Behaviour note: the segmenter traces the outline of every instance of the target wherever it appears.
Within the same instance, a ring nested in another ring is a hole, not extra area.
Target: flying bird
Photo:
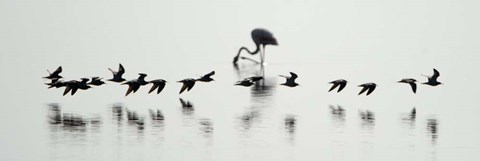
[[[357,95],[359,95],[365,92],[366,91],[367,91],[366,95],[368,96],[370,94],[374,91],[377,85],[374,83],[367,83],[359,85],[359,87],[363,87],[359,94]]]
[[[440,75],[440,73],[435,69],[433,69],[434,73],[432,76],[425,76],[428,78],[428,82],[425,82],[421,84],[426,84],[432,86],[436,86],[442,84],[442,83],[437,81],[437,80]]]
[[[42,78],[51,79],[58,79],[63,78],[63,77],[59,75],[62,71],[62,67],[60,65],[52,74],[48,69],[47,71],[49,74],[50,75]]]
[[[65,82],[61,80],[58,78],[52,78],[50,83],[44,83],[50,87],[47,88],[52,88],[54,87],[59,88],[65,86]]]
[[[236,64],[239,58],[240,54],[242,50],[246,50],[249,54],[254,55],[260,52],[261,64],[263,64],[265,57],[265,46],[268,45],[278,45],[278,43],[276,39],[271,32],[265,29],[258,28],[253,30],[252,29],[251,35],[254,42],[256,46],[256,50],[252,52],[245,47],[241,47],[238,52],[236,56],[234,58],[233,63]],[[262,50],[260,49],[261,47],[262,49]]]
[[[213,71],[211,72],[207,74],[206,74],[200,78],[196,80],[198,81],[205,82],[209,82],[215,80],[210,77],[213,76],[215,73],[215,71]]]
[[[345,87],[347,85],[347,81],[343,79],[338,79],[340,80],[336,80],[328,83],[330,83],[334,85],[329,89],[328,93],[329,92],[333,90],[338,87],[339,87],[337,91],[338,92],[342,91]]]
[[[263,77],[259,76],[251,76],[253,77],[246,78],[243,80],[236,82],[235,85],[238,85],[248,87],[254,84],[256,83],[254,82],[256,82],[263,79]]]
[[[122,83],[122,85],[129,85],[129,87],[127,91],[125,96],[128,96],[131,92],[135,93],[140,87],[141,86],[148,84],[148,82],[146,82],[144,78],[148,75],[147,74],[141,73],[139,73],[139,77],[136,79],[132,80]]]
[[[87,82],[90,80],[87,78],[81,78],[81,80],[80,82],[75,80],[73,80],[65,82],[65,85],[66,89],[65,89],[63,94],[64,96],[70,92],[71,90],[71,95],[74,95],[78,89],[86,90],[92,87],[87,84]]]
[[[100,79],[102,79],[103,78],[97,77],[92,77],[91,81],[87,84],[91,85],[100,86],[101,85],[106,83]]]
[[[400,83],[407,83],[411,86],[413,93],[416,93],[417,87],[416,82],[415,84],[416,80],[411,78],[410,78],[407,78],[403,79],[397,82]]]
[[[300,85],[296,83],[295,80],[297,77],[298,79],[298,75],[292,72],[290,72],[291,76],[287,76],[279,75],[280,76],[286,78],[286,82],[280,85],[282,85],[290,87],[294,87]]]
[[[115,71],[110,68],[108,68],[112,73],[113,74],[113,78],[108,80],[109,81],[117,82],[119,83],[125,81],[124,77],[123,79],[122,76],[125,72],[125,70],[123,66],[121,65],[123,64],[119,64],[119,68],[118,71]]]
[[[154,91],[156,88],[157,90],[157,94],[159,94],[164,88],[166,84],[166,81],[162,79],[158,79],[154,80],[148,82],[153,84],[151,88],[148,93],[150,93]]]
[[[188,79],[184,79],[177,82],[183,83],[183,87],[182,85],[180,92],[178,93],[180,94],[184,91],[186,90],[189,91],[192,89],[195,84],[196,80],[191,78],[186,78]]]

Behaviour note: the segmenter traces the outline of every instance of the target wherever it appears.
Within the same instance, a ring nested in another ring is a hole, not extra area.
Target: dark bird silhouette
[[[265,57],[265,46],[268,45],[278,45],[278,43],[276,39],[271,32],[265,29],[257,28],[258,29],[254,29],[251,33],[252,38],[256,46],[256,50],[252,52],[245,47],[241,47],[238,52],[236,56],[234,58],[233,63],[236,64],[239,58],[240,54],[242,50],[246,50],[249,54],[254,55],[260,52],[261,64],[263,64]],[[263,50],[261,52],[260,46]]]
[[[73,80],[65,82],[65,85],[66,89],[65,89],[63,94],[64,96],[69,92],[71,91],[71,95],[74,95],[78,89],[86,90],[92,87],[87,84],[87,82],[90,80],[87,78],[81,78],[81,80],[80,82],[75,80]]]
[[[246,78],[254,82],[256,82],[265,78],[261,76],[253,76],[248,78]]]
[[[416,80],[411,78],[410,78],[407,78],[403,79],[397,82],[400,83],[407,83],[411,86],[413,93],[416,93],[417,87],[416,82],[415,84]]]
[[[263,79],[263,77],[259,76],[251,76],[253,77],[246,78],[243,80],[236,82],[235,85],[238,85],[248,87],[254,84],[256,83],[254,82],[256,82]]]
[[[210,77],[213,76],[215,73],[215,71],[213,71],[211,72],[207,74],[206,74],[200,78],[196,80],[198,81],[205,82],[209,82],[215,80]]]
[[[148,93],[150,93],[154,91],[156,88],[157,90],[157,94],[159,94],[164,88],[166,84],[166,81],[162,79],[158,79],[154,80],[148,82],[153,84],[151,88]]]
[[[100,86],[101,85],[106,83],[100,79],[102,79],[103,78],[97,77],[92,77],[91,81],[87,84],[91,85]]]
[[[65,86],[65,82],[61,80],[58,78],[52,78],[50,83],[44,83],[50,87],[47,88],[51,88],[55,87],[58,88],[63,87]]]
[[[52,74],[48,69],[47,71],[49,74],[50,75],[42,78],[51,79],[58,79],[63,78],[63,77],[59,75],[62,71],[62,67],[60,65]]]
[[[122,83],[122,85],[126,84],[130,86],[129,87],[127,91],[125,96],[128,96],[131,92],[135,93],[139,88],[139,87],[147,84],[149,83],[145,81],[145,76],[146,78],[147,74],[141,73],[139,73],[139,77],[136,79],[128,81],[124,83]]]
[[[113,74],[113,78],[108,80],[109,81],[117,82],[119,83],[125,81],[124,77],[123,79],[122,76],[125,72],[125,70],[123,66],[121,65],[123,64],[119,64],[119,68],[118,71],[115,71],[110,68],[108,68],[112,73]]]
[[[363,93],[368,90],[367,94],[366,94],[367,96],[372,93],[375,89],[377,85],[374,83],[367,83],[359,85],[359,87],[363,87],[359,94],[358,95],[362,94]]]
[[[298,79],[298,75],[292,72],[290,72],[291,76],[287,76],[279,75],[280,76],[286,78],[286,82],[280,85],[282,85],[290,87],[294,87],[300,85],[296,83],[295,80],[297,77]]]
[[[244,79],[244,80],[236,82],[235,85],[243,86],[248,87],[254,84],[255,84],[252,80],[246,79]]]
[[[338,87],[339,87],[337,92],[339,92],[344,89],[347,84],[347,81],[343,79],[338,79],[340,80],[336,80],[329,83],[333,84],[333,86],[329,89],[328,93],[329,92],[333,90]]]
[[[186,78],[188,79],[184,79],[177,82],[179,82],[183,83],[183,87],[182,85],[180,92],[178,93],[180,94],[184,91],[186,90],[189,91],[192,89],[195,84],[196,80],[191,78]]]
[[[433,69],[434,73],[432,76],[425,76],[428,78],[428,82],[425,82],[421,84],[426,84],[432,86],[436,86],[442,84],[442,83],[437,81],[437,80],[440,75],[440,73],[435,69]]]

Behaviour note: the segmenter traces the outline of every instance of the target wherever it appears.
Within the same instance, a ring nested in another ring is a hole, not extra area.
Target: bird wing
[[[71,90],[71,86],[67,85],[64,91],[63,96],[64,96]]]
[[[138,83],[134,83],[133,85],[132,83],[133,93],[134,93],[138,90],[141,85]]]
[[[298,78],[298,75],[292,72],[290,72],[291,76],[290,79],[292,82],[295,81],[296,78]]]
[[[368,88],[364,86],[361,87],[363,87],[361,91],[360,91],[358,95],[359,95],[365,92]]]
[[[129,87],[127,91],[125,96],[128,96],[131,92],[135,92],[134,93],[139,89],[139,85],[133,84],[129,84],[128,83]]]
[[[417,87],[416,83],[412,82],[410,83],[409,83],[411,87],[413,92],[416,93]]]
[[[214,75],[215,73],[215,71],[213,71],[203,76],[204,77],[209,77]]]
[[[71,95],[73,96],[76,92],[78,89],[77,87],[72,87],[72,90]]]
[[[158,84],[157,83],[153,83],[152,87],[151,88],[148,93],[150,93],[155,90],[158,86]]]
[[[119,69],[117,73],[120,75],[124,74],[125,72],[125,70],[122,64],[119,64]]]
[[[180,95],[184,90],[185,92],[185,89],[189,88],[186,86],[188,86],[186,82],[183,82],[183,84],[179,93]],[[180,99],[181,101],[183,100],[181,99]]]
[[[329,90],[328,92],[332,91],[334,89],[339,86],[339,83],[332,83],[333,85]]]
[[[110,68],[107,69],[110,70],[114,76],[116,75],[116,71],[115,71]]]
[[[158,86],[157,90],[157,94],[159,94],[164,88],[166,84],[164,83],[159,83]]]
[[[434,70],[434,74],[432,75],[431,79],[436,80],[440,75],[440,74],[436,69],[432,69]]]
[[[188,87],[187,91],[190,91],[193,87],[195,83],[195,81],[187,81],[186,84],[187,82],[187,87]]]
[[[290,78],[289,76],[279,75],[280,77],[284,77],[286,79],[286,83],[289,82]]]
[[[57,75],[61,73],[62,71],[62,67],[60,66],[51,74],[53,75]]]
[[[343,90],[346,86],[347,82],[342,82],[341,81],[340,86],[337,92],[339,92]]]
[[[368,91],[366,95],[368,96],[370,94],[375,90],[376,86],[370,86],[368,89]]]

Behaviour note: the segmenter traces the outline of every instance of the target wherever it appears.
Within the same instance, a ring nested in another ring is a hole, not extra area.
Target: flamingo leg
[[[264,60],[264,45],[261,45],[260,54],[260,58],[261,60],[260,62],[263,66]]]
[[[262,66],[264,64],[265,58],[265,45],[262,45],[262,50],[263,48],[262,53]]]

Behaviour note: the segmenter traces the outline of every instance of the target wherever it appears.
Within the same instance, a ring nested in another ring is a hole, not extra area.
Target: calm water
[[[180,84],[170,81],[160,95],[146,94],[150,86],[141,88],[137,93],[124,98],[124,93],[127,87],[112,83],[85,91],[80,91],[74,96],[61,96],[63,89],[47,89],[37,77],[33,86],[42,94],[40,101],[21,101],[19,98],[4,102],[2,126],[6,129],[2,133],[2,147],[10,153],[2,157],[9,160],[27,160],[31,159],[50,160],[305,160],[309,159],[330,160],[440,160],[460,159],[467,160],[479,156],[475,153],[479,150],[479,119],[475,113],[477,105],[474,101],[447,91],[455,91],[454,82],[434,88],[420,85],[418,94],[413,95],[407,85],[390,82],[379,83],[379,88],[369,96],[357,96],[358,88],[353,80],[341,93],[328,93],[327,77],[307,74],[300,71],[319,67],[306,65],[302,68],[298,68],[300,86],[293,88],[278,85],[284,80],[276,75],[288,70],[282,65],[269,65],[262,69],[259,65],[242,63],[237,71],[231,64],[219,64],[214,77],[216,81],[208,83],[199,83],[189,92],[179,95]],[[239,78],[265,73],[266,80],[257,86],[247,87],[232,86]],[[165,120],[155,120],[148,110],[158,110],[162,112]],[[136,118],[128,117],[135,112]]]
[[[196,1],[188,3],[151,1],[140,2],[120,1],[116,3],[86,0],[81,2],[61,1],[2,2],[0,6],[0,18],[5,21],[0,29],[0,62],[1,106],[0,119],[0,160],[78,161],[83,160],[243,160],[367,160],[480,160],[480,100],[480,87],[471,82],[480,79],[479,50],[477,40],[480,35],[477,1],[442,1],[389,2],[372,0],[367,3],[347,0],[327,2],[309,1],[259,1],[206,3]],[[124,97],[127,87],[112,82],[86,91],[79,90],[74,96],[62,96],[63,89],[47,89],[42,78],[47,75],[46,69],[53,70],[62,64],[65,80],[96,76],[108,79],[112,75],[106,68],[117,68],[120,62],[126,67],[125,79],[135,79],[139,72],[148,73],[147,80],[162,78],[169,82],[161,94],[146,94],[150,86],[142,87],[137,93]],[[253,47],[249,32],[256,27],[265,27],[272,31],[279,41],[280,46],[268,46],[266,55],[267,65],[263,67],[242,61],[236,69],[231,63],[233,57],[241,46]],[[395,83],[401,79],[411,77],[422,82],[426,80],[421,74],[431,75],[434,67],[442,73],[439,79],[444,85],[434,87],[419,85],[417,94],[413,94],[408,85]],[[216,70],[213,82],[196,84],[191,91],[178,95],[181,85],[175,81],[204,74]],[[253,75],[264,75],[266,79],[260,85],[249,87],[232,86],[237,81]],[[300,86],[293,88],[278,85],[285,81],[277,75],[285,75],[291,71],[297,73]],[[328,93],[329,82],[341,78],[349,80],[347,87],[340,93]],[[373,81],[380,86],[369,96],[357,96],[360,89],[357,85]],[[149,110],[161,110],[165,120],[153,120]],[[270,16],[257,16],[267,12]]]

